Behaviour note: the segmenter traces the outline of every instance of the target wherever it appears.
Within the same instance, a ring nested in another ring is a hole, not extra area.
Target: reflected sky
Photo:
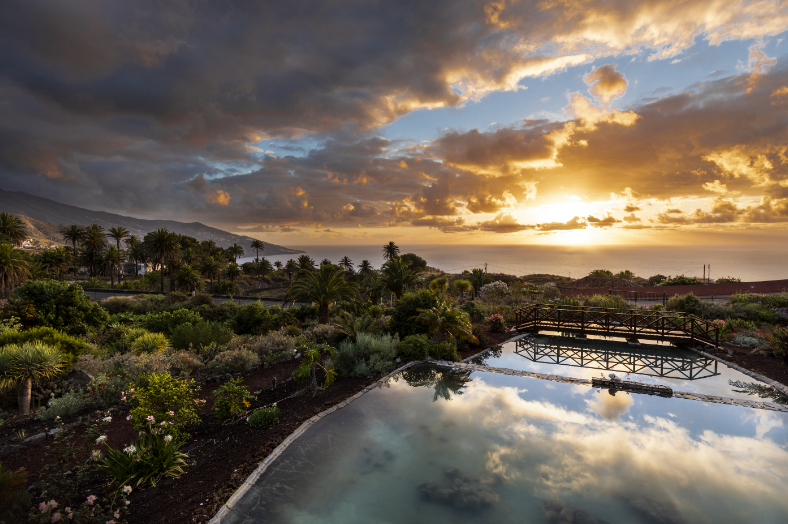
[[[737,522],[785,523],[788,519],[788,427],[785,414],[741,407],[603,391],[589,387],[480,372],[457,372],[425,367],[413,369],[316,423],[278,458],[232,510],[229,522],[322,523],[624,523],[713,523]]]
[[[577,341],[574,337],[540,334],[504,344],[500,350],[475,360],[475,363],[493,367],[498,367],[579,378],[607,377],[611,371],[621,378],[645,383],[666,385],[677,391],[744,399],[788,403],[787,399],[765,384],[713,360],[701,356],[689,350],[666,344],[644,344],[639,347],[629,345],[625,342],[592,338],[586,341]]]

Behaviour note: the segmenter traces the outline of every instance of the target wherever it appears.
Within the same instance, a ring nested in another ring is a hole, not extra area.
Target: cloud
[[[624,217],[623,220],[629,224],[632,224],[641,222],[641,219],[634,214],[634,212],[629,215]]]
[[[428,217],[411,220],[411,225],[418,227],[426,227],[435,228],[445,233],[452,233],[470,231],[475,230],[477,227],[466,224],[464,217],[458,217],[453,219],[449,219],[438,217]]]
[[[479,223],[479,230],[488,232],[501,233],[513,233],[535,228],[533,227],[535,226],[519,224],[513,216],[501,213],[492,220]]]
[[[622,96],[626,92],[627,82],[623,74],[615,70],[616,64],[610,64],[601,66],[587,74],[583,79],[589,86],[589,93],[604,104],[608,104],[615,98]]]
[[[593,216],[588,216],[585,221],[591,226],[600,228],[609,227],[615,224],[623,222],[622,220],[616,219],[611,215],[609,214],[601,219],[599,219]]]
[[[641,208],[633,204],[629,204],[624,207],[624,211],[627,212],[632,212],[639,211],[642,209]]]
[[[224,206],[228,206],[230,202],[231,198],[228,192],[218,189],[212,192],[206,196],[206,202],[218,204]]]
[[[727,185],[723,184],[718,180],[714,180],[713,182],[707,182],[702,185],[703,189],[713,192],[717,193],[724,194],[728,192]]]
[[[536,229],[540,231],[559,231],[568,230],[585,229],[588,224],[581,218],[576,216],[564,223],[560,222],[554,222],[537,224]]]

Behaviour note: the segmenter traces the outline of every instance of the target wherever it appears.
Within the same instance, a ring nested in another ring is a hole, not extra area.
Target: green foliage
[[[336,320],[333,326],[336,334],[350,339],[355,341],[358,335],[363,332],[368,332],[371,330],[373,322],[372,318],[367,316],[357,317],[352,314],[345,313]]]
[[[173,347],[177,349],[188,349],[189,347],[200,348],[214,343],[218,345],[223,345],[228,343],[233,338],[233,331],[221,322],[199,322],[194,324],[186,323],[179,325],[172,330],[170,337]]]
[[[14,333],[19,332],[22,326],[21,325],[18,318],[13,316],[6,319],[0,320],[0,336],[4,335],[8,333]]]
[[[208,370],[214,374],[225,374],[242,372],[259,365],[261,359],[253,352],[243,348],[241,349],[224,351],[215,356],[208,365]]]
[[[256,429],[264,428],[278,421],[279,408],[275,406],[267,407],[256,410],[250,415],[248,421],[250,426]]]
[[[26,489],[27,485],[27,472],[23,467],[16,470],[5,469],[0,463],[0,524],[10,524],[25,521],[24,517],[30,505],[30,496]]]
[[[675,277],[667,279],[657,285],[661,286],[665,286],[688,285],[703,285],[703,282],[694,278],[683,275],[680,275]]]
[[[407,253],[400,256],[399,258],[402,259],[409,269],[418,269],[425,270],[427,266],[427,262],[421,257],[415,254],[411,253]]]
[[[301,305],[302,306],[288,308],[288,312],[297,320],[302,323],[312,320],[317,320],[319,311],[317,307],[313,306]]]
[[[17,384],[21,384],[18,400],[20,414],[24,415],[29,412],[30,406],[32,384],[38,383],[44,380],[53,378],[63,372],[65,360],[62,353],[56,348],[49,346],[38,341],[27,342],[20,346],[16,345],[11,345],[0,347],[0,389]]]
[[[429,355],[438,360],[445,360],[459,362],[461,359],[457,351],[457,347],[456,340],[452,338],[448,339],[436,344],[431,344],[429,348]]]
[[[211,294],[222,295],[238,295],[242,292],[239,286],[233,282],[226,280],[219,280],[210,286],[209,290]]]
[[[591,271],[587,276],[591,277],[613,278],[614,275],[613,275],[612,271],[605,269],[599,269]]]
[[[415,334],[427,334],[428,328],[412,320],[413,317],[419,314],[419,309],[429,309],[437,306],[440,297],[435,293],[429,290],[418,290],[418,291],[406,294],[396,301],[390,324],[391,330],[403,338]]]
[[[52,327],[73,335],[84,334],[89,328],[103,326],[109,322],[109,315],[99,304],[92,302],[79,285],[52,280],[29,280],[24,284],[16,288],[9,302],[10,306],[17,307],[27,305],[32,306],[35,310],[34,325]]]
[[[367,315],[372,318],[375,319],[381,318],[385,313],[385,309],[378,305],[372,305],[367,308]]]
[[[734,334],[731,337],[731,343],[740,346],[754,349],[766,345],[765,341],[759,338],[744,335]]]
[[[323,371],[326,376],[322,387],[326,387],[332,384],[336,378],[337,373],[335,369],[332,360],[336,352],[335,348],[326,344],[322,344],[306,343],[296,349],[304,355],[299,368],[293,373],[293,377],[301,383],[308,381],[312,377],[316,377],[316,373],[319,369]],[[321,358],[323,359],[321,364]]]
[[[625,311],[632,309],[632,306],[625,301],[621,296],[615,295],[602,295],[596,294],[583,299],[582,304],[584,306],[601,308],[616,309]]]
[[[40,415],[41,419],[46,420],[53,420],[57,417],[64,418],[75,414],[87,405],[86,399],[82,393],[71,390],[58,398],[52,398],[48,403],[47,407]]]
[[[344,280],[345,271],[337,266],[325,264],[316,271],[301,269],[297,280],[291,283],[284,300],[291,303],[297,300],[315,303],[318,307],[318,319],[320,323],[325,324],[329,322],[329,305],[335,302],[352,300],[358,296],[357,284]]]
[[[683,312],[690,314],[698,315],[700,313],[704,303],[692,293],[688,293],[685,295],[675,295],[668,300],[666,306],[667,310]]]
[[[130,411],[132,422],[137,429],[143,430],[151,426],[165,428],[174,435],[182,434],[184,429],[187,425],[199,422],[198,410],[205,401],[197,398],[198,387],[193,379],[181,380],[174,378],[167,373],[151,373],[143,378],[148,384],[144,387],[138,387],[133,383],[129,384],[129,391],[123,396],[132,407]]]
[[[502,315],[498,314],[493,314],[486,318],[485,318],[484,322],[489,332],[497,332],[502,333],[506,331],[506,323]]]
[[[143,437],[129,445],[123,450],[115,450],[108,446],[107,456],[99,460],[97,471],[112,476],[117,491],[127,486],[135,488],[148,483],[155,487],[157,478],[161,476],[170,477],[179,477],[183,472],[183,468],[186,464],[187,455],[179,451],[184,442],[155,428],[151,428]]]
[[[0,346],[12,345],[21,345],[30,342],[37,341],[52,347],[56,348],[63,354],[67,365],[73,363],[82,352],[86,350],[88,346],[86,342],[68,335],[51,327],[40,327],[29,329],[25,331],[10,331],[0,336]]]
[[[398,354],[404,361],[419,360],[423,360],[428,354],[430,344],[428,335],[420,334],[418,335],[410,335],[404,338],[399,344],[397,348]]]
[[[715,280],[715,283],[719,284],[728,283],[741,283],[741,278],[733,277],[723,277]]]
[[[613,276],[616,278],[618,278],[630,280],[634,280],[638,278],[632,271],[628,270],[623,270]]]
[[[161,333],[145,333],[136,337],[130,345],[131,350],[137,353],[159,353],[170,349],[170,344],[165,335]]]
[[[186,323],[193,324],[197,324],[203,321],[202,317],[196,312],[186,308],[180,308],[171,312],[167,311],[159,313],[149,314],[142,320],[141,325],[150,332],[162,333],[169,336],[175,328]]]
[[[266,307],[258,302],[246,305],[239,308],[234,317],[232,326],[235,333],[241,335],[260,335],[272,330],[278,329],[282,326],[279,320],[282,316],[282,309],[275,307]]]
[[[468,314],[471,319],[481,319],[484,315],[484,309],[477,303],[473,300],[469,300],[464,303],[460,306],[460,309]]]
[[[665,275],[658,274],[652,276],[648,278],[648,285],[651,286],[656,286],[668,279]]]
[[[775,308],[784,308],[788,307],[788,293],[783,292],[778,294],[770,295],[766,295],[751,293],[741,293],[730,296],[729,302],[733,305],[757,304],[767,308],[777,309]]]
[[[431,341],[435,343],[442,341],[446,337],[474,342],[476,342],[472,332],[472,326],[469,315],[463,311],[453,306],[452,302],[448,299],[440,299],[435,307],[428,309],[418,309],[418,315],[413,317],[413,320],[427,326],[427,332],[433,337]]]
[[[247,387],[241,385],[241,378],[232,379],[221,385],[213,394],[215,398],[213,408],[214,413],[221,419],[227,419],[237,417],[246,411],[250,406],[250,401],[255,399],[256,397],[250,394]]]
[[[340,374],[347,376],[375,376],[384,374],[394,368],[394,361],[397,355],[397,348],[400,341],[398,335],[374,335],[366,333],[360,333],[355,342],[347,339],[339,344],[334,360],[336,366]]]
[[[774,329],[769,337],[769,342],[770,346],[773,350],[774,356],[781,357],[784,365],[788,366],[788,327],[778,327]]]

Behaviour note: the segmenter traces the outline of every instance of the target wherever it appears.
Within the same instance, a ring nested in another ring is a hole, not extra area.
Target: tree
[[[61,229],[61,234],[65,241],[72,243],[73,251],[73,256],[75,260],[77,256],[76,244],[83,240],[85,234],[85,230],[81,227],[75,224]]]
[[[478,296],[478,293],[481,287],[487,283],[487,277],[482,269],[477,268],[472,270],[469,280],[472,286],[475,296]]]
[[[615,274],[614,277],[623,279],[632,280],[636,279],[637,277],[632,271],[628,270],[623,270],[620,272]]]
[[[259,252],[264,250],[264,243],[260,240],[254,239],[251,244],[251,248],[255,250],[256,254],[256,261],[260,262],[259,261]]]
[[[229,264],[224,273],[226,277],[230,280],[231,284],[234,284],[234,279],[241,275],[242,272],[238,265],[234,262]]]
[[[358,293],[356,284],[348,282],[343,278],[344,271],[339,267],[331,265],[323,265],[316,271],[301,269],[297,280],[291,283],[286,295],[284,301],[291,304],[297,300],[307,301],[317,304],[319,322],[326,325],[329,321],[329,307],[332,302],[350,300],[356,297]]]
[[[60,247],[52,249],[45,249],[39,257],[39,261],[43,269],[54,274],[55,277],[59,279],[62,271],[68,268],[69,265],[72,260],[71,254],[66,248]]]
[[[178,290],[189,292],[201,290],[203,286],[203,281],[199,273],[189,265],[187,264],[180,267],[176,275],[176,284]]]
[[[417,282],[420,269],[408,269],[407,265],[399,258],[392,258],[381,267],[381,275],[383,283],[386,289],[394,293],[397,299],[401,298],[407,288],[413,285]]]
[[[467,280],[456,280],[453,284],[454,289],[460,292],[461,299],[464,297],[464,292],[468,291],[472,288],[471,283]]]
[[[30,266],[27,255],[23,251],[16,249],[10,244],[0,244],[0,285],[2,285],[3,295],[5,298],[18,285],[25,281],[31,275]]]
[[[298,270],[298,264],[295,260],[291,259],[289,259],[285,266],[288,276],[290,282],[292,282],[292,274],[296,271]]]
[[[164,265],[174,260],[177,256],[180,247],[178,243],[176,235],[163,228],[157,230],[149,233],[145,236],[143,241],[146,247],[146,251],[154,261],[159,264],[160,274],[161,291],[164,292]]]
[[[100,258],[106,244],[106,240],[102,226],[93,224],[85,229],[85,234],[82,241],[83,254],[85,262],[89,268],[91,276],[95,278]]]
[[[128,245],[128,256],[133,260],[135,269],[135,275],[139,275],[138,268],[138,264],[143,263],[144,265],[147,261],[147,253],[144,244],[132,236],[129,244]]]
[[[305,270],[310,271],[315,269],[315,264],[314,260],[310,257],[305,254],[298,257],[298,264],[299,270]]]
[[[353,271],[354,265],[352,261],[348,256],[345,256],[340,260],[338,265],[342,267],[347,271],[352,273]]]
[[[411,253],[407,253],[400,256],[406,263],[410,269],[418,267],[425,271],[427,266],[427,262],[421,257],[415,254]]]
[[[432,280],[429,285],[429,288],[434,291],[441,293],[445,292],[448,287],[448,281],[446,277],[439,277]]]
[[[237,263],[238,258],[244,255],[244,248],[236,243],[235,242],[232,246],[228,247],[225,251],[230,254],[233,258],[233,263]]]
[[[204,259],[200,267],[200,271],[203,276],[207,276],[210,280],[211,284],[213,284],[213,279],[217,277],[220,273],[221,267],[220,263],[211,256]]]
[[[116,247],[119,252],[121,250],[120,243],[123,239],[129,236],[130,232],[125,228],[121,226],[117,226],[109,229],[109,231],[106,235],[116,241]]]
[[[590,277],[613,278],[613,274],[612,271],[605,269],[598,269],[590,272],[588,275]]]
[[[325,258],[321,261],[320,266],[329,265],[333,265],[331,261],[329,259]]]
[[[449,336],[459,339],[470,341],[475,341],[472,331],[472,326],[470,318],[466,312],[454,307],[449,298],[440,298],[436,306],[429,309],[419,309],[419,313],[414,319],[428,328],[428,333],[432,335],[431,343],[435,344],[440,342]]]
[[[26,343],[21,346],[15,345],[8,345],[0,348],[0,387],[6,387],[19,384],[18,397],[18,406],[20,415],[25,415],[29,413],[30,407],[32,384],[54,377],[63,372],[65,360],[63,354],[54,347],[36,341]]]
[[[281,261],[277,260],[273,264],[277,271],[281,270],[283,268],[283,264]]]
[[[363,260],[359,266],[359,272],[362,276],[366,276],[370,274],[373,270],[371,263],[367,259]]]
[[[104,266],[109,273],[111,278],[111,285],[114,289],[114,275],[116,270],[121,273],[124,261],[124,257],[122,252],[114,246],[110,246],[104,253],[103,258]]]
[[[4,212],[0,212],[0,234],[8,238],[14,246],[20,247],[27,236],[27,232],[24,224],[19,218],[12,214]]]
[[[31,307],[35,313],[34,321],[36,325],[46,326],[61,330],[73,335],[85,334],[90,327],[100,327],[106,325],[109,321],[109,313],[96,302],[92,302],[81,286],[54,280],[31,280],[27,281],[16,289],[8,301],[12,307]]]
[[[391,240],[389,243],[383,246],[382,250],[384,259],[388,261],[398,257],[399,256],[400,248]]]

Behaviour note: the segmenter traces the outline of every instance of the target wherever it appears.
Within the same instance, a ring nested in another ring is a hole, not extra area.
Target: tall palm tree
[[[407,265],[399,258],[392,258],[381,267],[381,275],[383,283],[386,289],[394,293],[397,299],[401,298],[405,290],[416,283],[421,269],[419,268],[409,269]]]
[[[12,214],[4,212],[0,212],[0,234],[8,237],[13,245],[19,247],[27,237],[27,232],[24,224],[21,219]]]
[[[262,257],[256,265],[256,271],[258,276],[265,276],[273,271],[272,265],[271,265],[270,261]]]
[[[30,277],[31,273],[27,254],[20,250],[16,249],[11,244],[0,244],[0,286],[2,284],[3,296],[7,297],[16,285],[20,284]]]
[[[298,262],[298,266],[300,270],[315,270],[315,263],[313,259],[307,255],[304,254],[299,256],[297,262]]]
[[[325,258],[321,261],[320,266],[327,265],[332,265],[332,263],[329,259]]]
[[[109,246],[107,250],[104,252],[103,257],[104,265],[111,278],[111,287],[114,288],[114,279],[115,271],[121,272],[125,258],[122,252],[115,246]]]
[[[234,283],[234,279],[241,275],[242,272],[237,263],[233,262],[232,261],[224,271],[225,276],[229,279],[231,283]]]
[[[305,269],[300,270],[298,279],[290,285],[284,299],[285,303],[292,303],[299,300],[316,303],[318,307],[319,322],[326,325],[329,321],[329,307],[332,302],[350,300],[356,297],[358,293],[356,284],[348,282],[343,278],[344,271],[339,267],[331,265],[323,265],[316,272]]]
[[[176,282],[178,290],[189,292],[203,289],[203,281],[198,271],[193,268],[190,265],[186,264],[179,268],[176,277]]]
[[[362,276],[366,276],[370,274],[373,270],[373,268],[369,260],[364,259],[366,260],[362,260],[361,264],[359,266],[359,272]]]
[[[283,266],[283,264],[281,261],[277,260],[273,264],[277,271],[281,270]]]
[[[66,248],[60,247],[52,249],[46,249],[39,255],[38,260],[44,270],[54,274],[55,278],[59,279],[62,271],[67,268],[71,260],[71,253]]]
[[[469,280],[472,286],[474,292],[474,296],[478,296],[478,293],[481,287],[485,285],[487,278],[482,269],[477,268],[472,270]]]
[[[146,235],[143,242],[146,244],[146,250],[155,263],[160,265],[161,290],[164,292],[164,265],[169,264],[177,257],[180,247],[177,240],[177,236],[166,229],[161,228]]]
[[[256,254],[256,261],[260,262],[259,261],[259,252],[264,250],[264,243],[260,240],[256,239],[251,242],[250,247],[255,250]]]
[[[205,258],[200,266],[200,270],[203,276],[207,276],[210,280],[212,286],[213,283],[213,279],[217,277],[221,271],[221,267],[220,263],[211,256]]]
[[[121,226],[117,226],[115,227],[111,227],[106,235],[116,241],[116,247],[119,252],[121,249],[120,244],[123,239],[129,236],[130,232],[125,228]]]
[[[340,260],[338,265],[342,267],[347,271],[352,272],[354,268],[354,265],[352,261],[348,256],[345,256]]]
[[[138,276],[138,264],[147,262],[147,254],[145,245],[133,236],[132,236],[128,246],[128,257],[134,261],[135,271],[135,275]]]
[[[471,289],[471,283],[467,280],[456,280],[453,284],[454,289],[460,292],[460,297],[464,299],[464,293]]]
[[[65,241],[72,243],[74,260],[77,256],[76,246],[78,242],[81,242],[85,234],[85,230],[80,226],[74,224],[61,229],[61,234]]]
[[[14,345],[8,345],[0,348],[0,389],[16,384],[20,385],[18,392],[18,406],[20,415],[27,415],[30,410],[32,383],[52,378],[63,372],[65,360],[61,352],[55,348],[37,341],[26,343],[22,346]]]
[[[470,341],[474,341],[475,338],[472,332],[472,326],[470,318],[467,313],[453,306],[448,298],[440,299],[435,307],[428,309],[419,309],[419,314],[413,319],[427,326],[429,334],[432,334],[432,343],[439,343],[448,336]]]
[[[383,246],[382,250],[384,259],[388,261],[398,257],[400,252],[400,248],[391,240],[389,243]]]
[[[293,259],[289,259],[285,266],[285,268],[288,274],[289,281],[292,282],[292,274],[296,271],[297,271],[299,267],[297,262]]]
[[[237,263],[238,258],[244,255],[244,251],[243,247],[235,243],[224,251],[231,255],[233,259],[233,263]]]
[[[97,268],[102,253],[106,244],[106,240],[103,228],[95,223],[85,229],[85,234],[82,241],[83,254],[89,268],[91,277],[96,277]]]

